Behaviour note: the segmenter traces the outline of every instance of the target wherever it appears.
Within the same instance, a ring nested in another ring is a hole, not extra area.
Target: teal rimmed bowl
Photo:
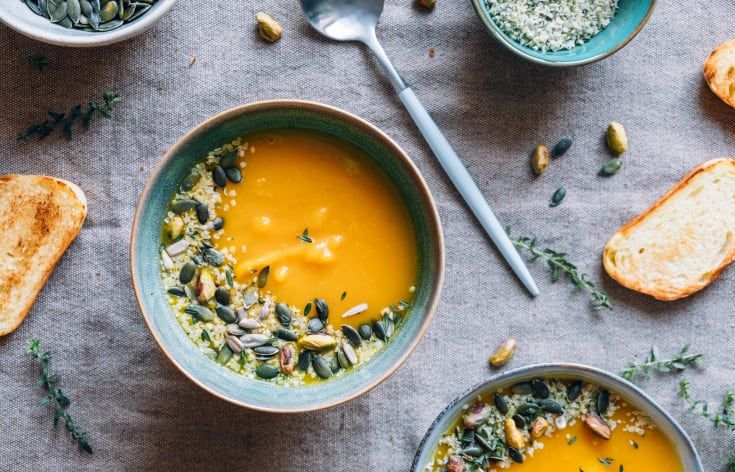
[[[508,49],[517,55],[532,62],[553,67],[567,67],[585,64],[597,61],[613,54],[622,48],[634,38],[646,24],[655,6],[656,0],[619,0],[617,13],[606,28],[583,45],[568,50],[556,52],[540,52],[523,45],[511,38],[494,22],[486,0],[471,0],[474,7],[487,31],[499,42]]]
[[[144,319],[155,340],[174,365],[198,386],[218,397],[241,406],[266,412],[293,413],[322,409],[348,401],[366,392],[387,378],[410,355],[430,323],[437,304],[444,276],[444,243],[437,210],[427,185],[416,167],[403,150],[385,134],[369,123],[347,112],[317,103],[294,100],[273,100],[239,106],[210,118],[189,132],[167,151],[152,173],[139,200],[133,224],[130,250],[132,279],[138,303]],[[411,310],[386,346],[366,363],[347,375],[308,386],[284,387],[240,375],[216,363],[198,350],[184,332],[174,317],[165,295],[159,267],[160,229],[169,202],[193,166],[202,160],[210,150],[252,132],[281,128],[299,129],[326,134],[358,147],[381,167],[399,191],[407,207],[416,231],[419,254],[419,274]]]
[[[622,397],[629,405],[646,414],[670,441],[677,453],[684,470],[688,472],[704,472],[703,466],[692,441],[677,421],[643,391],[633,384],[618,376],[596,368],[580,364],[566,363],[548,363],[531,365],[507,371],[494,376],[462,393],[449,403],[433,422],[420,444],[411,468],[411,472],[424,472],[433,459],[441,438],[465,412],[464,407],[475,401],[476,398],[513,385],[517,383],[537,378],[577,379],[601,386]],[[618,470],[617,465],[610,470]]]

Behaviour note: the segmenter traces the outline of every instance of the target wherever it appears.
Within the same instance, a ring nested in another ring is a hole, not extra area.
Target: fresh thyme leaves
[[[107,118],[111,118],[111,112],[115,105],[119,102],[121,98],[119,94],[113,92],[105,91],[103,94],[103,104],[101,105],[96,101],[90,101],[84,110],[80,104],[74,107],[66,114],[53,111],[48,112],[49,117],[40,123],[33,124],[17,134],[17,139],[21,141],[27,141],[32,137],[37,136],[39,140],[43,139],[52,133],[55,129],[60,128],[65,137],[70,141],[73,137],[73,128],[77,121],[81,122],[85,129],[89,129],[92,119],[97,115]]]
[[[308,228],[305,228],[302,233],[302,234],[298,236],[298,240],[299,239],[304,242],[308,243],[312,243],[313,239],[309,236]]]
[[[41,379],[38,383],[45,388],[47,394],[38,402],[42,405],[51,404],[55,407],[53,424],[55,429],[60,419],[64,421],[66,428],[81,449],[91,454],[93,452],[88,440],[86,432],[76,426],[71,416],[66,410],[71,401],[61,390],[55,386],[58,380],[58,376],[49,371],[49,361],[53,354],[49,351],[42,351],[40,345],[40,340],[35,339],[28,342],[26,350],[30,357],[39,362],[40,366]]]
[[[728,472],[735,472],[735,453],[733,453],[733,454],[729,459],[726,465]]]
[[[560,252],[547,248],[539,249],[537,246],[537,239],[525,236],[511,239],[515,247],[526,250],[531,254],[530,261],[531,262],[541,259],[545,260],[548,266],[551,271],[552,281],[556,282],[564,276],[578,289],[586,291],[589,295],[594,308],[598,310],[605,308],[612,309],[612,303],[608,296],[603,292],[598,290],[587,274],[580,272],[578,268],[567,259],[568,254]],[[506,231],[510,238],[510,228],[506,228]]]
[[[44,56],[38,53],[31,53],[24,56],[30,66],[37,70],[41,72],[50,64],[50,60]]]
[[[639,446],[638,442],[633,439],[632,438],[629,442],[634,449],[638,449],[639,447]]]
[[[688,410],[712,421],[715,428],[722,427],[735,431],[735,392],[728,390],[725,392],[721,408],[718,412],[710,412],[708,403],[704,400],[695,400],[691,395],[690,390],[691,384],[688,380],[684,379],[679,382],[679,396],[689,404]]]
[[[693,354],[689,352],[689,345],[685,345],[678,353],[667,359],[661,359],[660,351],[657,346],[653,346],[644,361],[639,363],[635,362],[632,363],[622,371],[621,376],[625,379],[631,381],[642,375],[646,377],[650,376],[652,371],[657,371],[662,373],[677,372],[683,371],[688,367],[702,367],[702,353]]]

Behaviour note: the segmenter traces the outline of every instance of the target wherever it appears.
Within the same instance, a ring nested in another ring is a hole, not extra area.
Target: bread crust
[[[735,168],[735,160],[728,158],[717,158],[706,162],[696,167],[675,184],[670,190],[661,197],[651,206],[642,213],[630,220],[615,233],[604,247],[602,257],[603,266],[610,277],[625,287],[651,296],[659,300],[672,301],[686,297],[706,287],[719,277],[724,268],[735,260],[735,246],[731,247],[721,260],[720,264],[709,272],[707,277],[699,283],[692,283],[683,288],[677,289],[661,287],[648,287],[642,284],[640,280],[633,277],[628,277],[613,261],[613,254],[618,241],[625,238],[633,229],[680,191],[684,191],[697,176],[724,162],[728,163]]]
[[[712,92],[730,106],[735,108],[735,40],[731,40],[723,44],[714,50],[708,57],[704,64],[704,77]]]
[[[7,233],[6,238],[12,240],[8,235],[19,234],[28,229],[20,227],[15,218],[10,219],[6,216],[15,216],[26,210],[25,217],[30,211],[29,206],[33,205],[33,221],[34,225],[32,237],[18,241],[17,247],[11,249],[18,254],[0,254],[0,268],[4,262],[8,265],[0,276],[0,281],[4,286],[0,294],[0,337],[15,330],[28,314],[36,298],[65,252],[77,236],[87,215],[87,200],[81,188],[71,182],[53,177],[33,175],[5,174],[0,176],[0,203],[9,207],[5,218],[0,218],[0,235]],[[31,265],[27,258],[35,256],[34,250],[41,250],[45,252],[39,261],[34,258]],[[23,270],[26,265],[31,266],[33,271]],[[15,265],[20,266],[19,270],[13,270]]]

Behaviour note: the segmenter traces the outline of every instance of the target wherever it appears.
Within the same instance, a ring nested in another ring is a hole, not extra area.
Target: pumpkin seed
[[[220,350],[217,355],[216,361],[221,364],[226,364],[231,358],[233,354],[233,352],[229,346],[225,344]]]
[[[92,13],[88,15],[89,24],[95,31],[99,28],[101,20],[100,16],[99,11],[93,11]]]
[[[222,305],[229,305],[231,300],[230,295],[229,289],[225,287],[218,287],[215,293],[215,297],[216,301]]]
[[[293,331],[285,328],[280,328],[276,330],[274,334],[279,338],[288,341],[295,341],[298,339],[298,335]]]
[[[279,371],[277,367],[264,363],[259,365],[256,369],[256,375],[264,379],[270,379],[274,378],[278,375]]]
[[[484,453],[483,449],[477,446],[470,446],[459,451],[459,454],[477,458],[484,454]]]
[[[545,382],[541,379],[536,378],[531,380],[531,385],[534,392],[539,398],[545,399],[550,396],[550,392],[548,387]]]
[[[277,317],[282,325],[285,327],[289,327],[291,323],[292,319],[292,313],[288,306],[284,303],[276,303],[275,310]]]
[[[526,422],[522,415],[517,414],[513,414],[512,418],[516,425],[516,427],[520,429],[525,428]]]
[[[521,382],[511,386],[511,391],[513,394],[524,395],[529,395],[534,392],[530,382]]]
[[[522,453],[517,449],[513,447],[509,447],[507,450],[508,454],[513,461],[519,463],[523,463],[524,461],[524,457]]]
[[[238,154],[238,150],[234,149],[220,158],[219,163],[220,166],[225,169],[232,167],[235,163]]]
[[[206,246],[201,252],[202,256],[206,262],[213,266],[217,267],[221,266],[224,262],[224,258],[219,252],[212,248]]]
[[[187,261],[182,268],[179,275],[179,282],[182,284],[187,284],[194,278],[197,266],[193,261]]]
[[[539,405],[545,412],[553,414],[562,414],[563,410],[560,404],[556,401],[552,399],[543,399],[538,402]]]
[[[34,1],[36,0],[25,0],[26,5],[36,14],[40,16],[44,16],[41,11],[39,5]]]
[[[222,188],[226,187],[227,181],[227,177],[224,169],[220,166],[215,166],[212,172],[213,181],[217,187]]]
[[[129,6],[125,7],[122,11],[121,19],[124,21],[128,21],[132,16],[135,12],[136,6],[135,4],[130,4]]]
[[[321,356],[315,355],[312,359],[311,364],[318,376],[324,379],[329,378],[332,374],[330,366],[325,359]]]
[[[219,217],[218,217],[216,218],[215,218],[212,224],[212,228],[215,230],[219,230],[223,228],[224,224],[224,222],[223,218]]]
[[[361,337],[365,340],[370,340],[372,336],[372,329],[370,325],[368,324],[362,324],[358,329],[358,331]]]
[[[225,170],[226,175],[228,179],[232,182],[236,184],[241,182],[242,180],[242,174],[239,168],[233,167],[232,167]]]
[[[316,298],[314,303],[316,311],[318,316],[325,324],[328,319],[329,313],[329,308],[325,300],[320,298]]]
[[[338,372],[341,368],[338,357],[335,355],[332,359],[330,363],[330,370],[331,370],[333,374]]]
[[[582,381],[577,380],[570,383],[567,387],[566,392],[567,398],[570,402],[576,400],[581,393],[582,387]]]
[[[532,417],[540,410],[539,405],[535,403],[528,402],[520,405],[516,408],[517,413],[523,416],[528,417]]]
[[[596,404],[597,411],[600,416],[604,416],[608,409],[609,405],[609,393],[606,389],[602,389],[598,392]]]
[[[476,435],[474,429],[467,428],[462,434],[460,441],[462,448],[466,448],[474,445],[475,443]]]
[[[67,16],[57,23],[58,25],[63,27],[69,29],[73,27],[73,23],[69,17]]]
[[[170,287],[167,292],[172,295],[179,297],[186,296],[186,293],[184,289],[179,287]]]
[[[67,0],[67,15],[74,24],[79,23],[81,16],[81,6],[78,0]]]
[[[197,172],[192,172],[185,178],[180,187],[182,191],[188,191],[194,188],[194,186],[199,182],[201,175]]]
[[[37,8],[41,12],[36,14],[41,14],[39,15],[46,17],[44,18],[50,19],[50,14],[49,16],[48,9],[47,0],[38,0],[37,7]],[[33,2],[32,0],[26,0],[26,4],[30,7]],[[30,8],[33,10],[33,7]]]
[[[621,168],[622,164],[621,159],[617,158],[612,158],[605,163],[602,167],[598,173],[598,175],[603,176],[611,176],[615,174]]]
[[[317,333],[321,332],[324,328],[324,323],[318,318],[311,318],[307,324],[307,331],[310,333]]]
[[[238,319],[235,313],[230,307],[222,305],[218,305],[215,310],[218,316],[226,323],[233,323]]]
[[[377,320],[372,323],[372,330],[373,332],[380,340],[385,341],[387,340],[385,329],[383,325],[382,321]]]
[[[138,3],[138,7],[137,5],[136,11],[130,18],[128,21],[130,22],[134,21],[145,13],[145,12],[152,7],[150,6],[152,5],[139,2]]]
[[[260,356],[271,357],[279,353],[279,349],[273,346],[269,345],[256,346],[253,350],[256,354]]]
[[[383,325],[385,332],[385,334],[386,338],[390,338],[393,335],[395,327],[394,323],[390,316],[386,314],[386,315],[383,316]]]
[[[341,367],[345,369],[348,369],[351,365],[344,352],[340,349],[338,349],[336,353],[336,357]]]
[[[203,203],[199,203],[196,208],[196,210],[197,218],[200,224],[204,225],[209,219],[209,210],[207,205]]]
[[[257,284],[258,288],[264,288],[267,283],[270,267],[271,266],[267,265],[259,272],[257,279]]]
[[[303,312],[303,313],[304,316],[308,316],[311,311],[312,307],[312,303],[310,302],[309,302],[305,305]]]
[[[257,288],[253,286],[248,286],[243,294],[243,301],[246,309],[255,304],[258,301],[259,295]]]
[[[201,305],[190,305],[183,311],[186,313],[194,316],[198,320],[203,322],[207,322],[212,321],[214,317],[212,313],[208,308]]]
[[[117,2],[113,1],[108,1],[102,8],[100,12],[100,17],[103,22],[107,22],[113,20],[117,16],[118,12],[118,6]]]
[[[171,210],[177,214],[182,214],[193,209],[197,206],[197,201],[190,199],[180,199],[171,204]]]
[[[561,186],[556,190],[552,196],[549,206],[552,207],[558,206],[563,200],[566,194],[566,190],[565,187]]]
[[[311,363],[312,353],[307,350],[302,350],[299,355],[298,362],[298,367],[300,371],[307,372],[308,368]]]
[[[342,331],[346,338],[356,347],[360,347],[362,343],[361,337],[357,330],[355,330],[352,326],[348,325],[342,325]]]
[[[563,137],[553,148],[551,154],[551,158],[555,159],[563,156],[569,149],[573,143],[572,138],[568,137]]]
[[[494,395],[494,402],[496,407],[501,414],[505,415],[508,413],[509,409],[506,399],[501,395],[497,392],[495,392]]]
[[[61,21],[66,18],[68,5],[66,1],[63,1],[56,5],[56,6],[51,14],[51,19],[50,17],[52,23],[57,23]]]

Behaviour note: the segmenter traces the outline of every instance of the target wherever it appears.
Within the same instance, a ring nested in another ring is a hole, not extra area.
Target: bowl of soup
[[[689,437],[673,418],[640,389],[619,377],[592,367],[575,364],[541,364],[516,369],[497,375],[459,395],[439,415],[426,434],[415,457],[411,470],[415,472],[520,471],[608,471],[664,470],[668,472],[704,472],[703,466]]]
[[[157,343],[175,366],[196,384],[217,396],[244,407],[271,412],[301,412],[329,407],[352,399],[382,382],[409,356],[431,321],[441,289],[444,267],[443,237],[436,207],[423,177],[403,150],[376,127],[345,111],[316,103],[292,100],[277,100],[244,105],[214,116],[190,131],[167,151],[151,175],[139,201],[132,230],[131,261],[133,283],[143,317]]]

